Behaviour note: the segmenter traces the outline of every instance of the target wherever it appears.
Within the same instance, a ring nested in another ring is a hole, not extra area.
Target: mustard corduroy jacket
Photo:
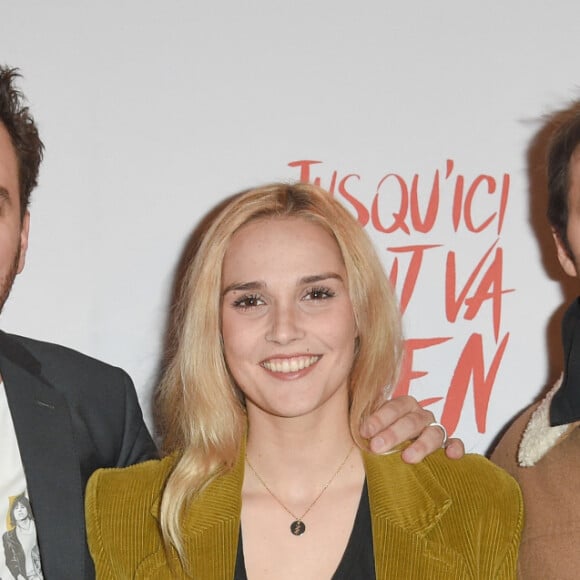
[[[448,460],[440,450],[417,465],[404,464],[398,453],[380,457],[363,452],[369,495],[373,535],[373,544],[377,579],[458,580],[476,579],[497,580],[515,578],[518,548],[523,520],[523,505],[519,488],[511,477],[479,455],[468,455],[460,460]],[[175,555],[168,556],[164,550],[159,527],[159,512],[161,491],[175,460],[173,456],[121,469],[103,469],[96,472],[89,481],[86,498],[86,512],[89,545],[99,580],[150,579],[163,580],[185,578],[200,580],[233,580],[239,530],[244,461],[242,454],[233,469],[213,482],[190,504],[183,518],[182,531],[185,550],[191,567],[189,577],[183,572]]]

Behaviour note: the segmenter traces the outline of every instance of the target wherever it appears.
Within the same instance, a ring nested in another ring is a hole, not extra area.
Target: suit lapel
[[[225,475],[216,479],[192,504],[184,517],[183,530],[186,550],[193,565],[193,578],[211,578],[217,580],[231,580],[234,574],[240,525],[241,501],[241,490],[243,481],[245,449],[242,448],[233,469]]]
[[[40,362],[17,341],[0,332],[0,374],[3,380],[15,430],[37,528],[43,568],[47,578],[84,578],[85,536],[78,531],[84,529],[83,489],[80,472],[80,463],[74,443],[74,434],[67,402],[63,396],[43,379]]]
[[[372,519],[374,552],[377,578],[428,578],[432,579],[456,577],[457,571],[463,569],[463,564],[459,555],[442,543],[436,540],[436,534],[428,534],[442,519],[451,504],[449,496],[433,476],[429,469],[422,464],[411,466],[404,464],[398,454],[382,457],[364,453],[364,459],[369,491],[369,497]]]
[[[190,576],[185,575],[181,570],[175,553],[168,556],[163,548],[152,554],[141,563],[135,576],[137,580],[144,579],[149,580],[167,578],[167,564],[173,565],[172,578],[210,578],[214,580],[231,580],[234,576],[240,527],[241,499],[241,491],[244,474],[245,440],[235,464],[231,471],[214,479],[200,495],[193,499],[186,509],[181,526],[184,550],[190,566]],[[160,497],[158,497],[151,507],[151,514],[159,521]]]

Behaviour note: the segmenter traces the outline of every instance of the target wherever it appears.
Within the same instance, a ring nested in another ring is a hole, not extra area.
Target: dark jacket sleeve
[[[124,377],[125,399],[125,427],[124,434],[116,466],[123,467],[158,457],[157,449],[145,424],[133,383],[129,376],[123,372]]]

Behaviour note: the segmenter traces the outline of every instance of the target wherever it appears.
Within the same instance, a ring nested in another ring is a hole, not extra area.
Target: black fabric
[[[580,297],[570,305],[565,314],[562,323],[562,337],[564,353],[564,372],[561,386],[554,396],[550,408],[550,424],[554,426],[567,424],[580,420]]]
[[[87,480],[96,469],[103,467],[120,467],[155,457],[156,449],[144,423],[133,384],[125,372],[67,348],[0,332],[0,370],[26,476],[28,491],[35,519],[44,576],[45,580],[91,580],[95,577],[93,564],[86,544],[84,516],[84,493]]]
[[[376,576],[375,573],[372,530],[367,484],[365,480],[362,494],[354,524],[345,552],[332,580],[375,580]]]
[[[365,480],[352,531],[347,546],[340,562],[331,580],[376,580],[375,571],[371,520],[367,484]],[[247,580],[243,550],[242,535],[240,529],[234,580]]]

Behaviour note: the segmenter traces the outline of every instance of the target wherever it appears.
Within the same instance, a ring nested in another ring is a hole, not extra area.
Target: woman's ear
[[[578,270],[575,261],[574,257],[569,255],[569,253],[567,249],[564,245],[560,237],[556,231],[552,230],[553,237],[556,247],[558,259],[563,269],[569,276],[574,277],[578,277]]]

